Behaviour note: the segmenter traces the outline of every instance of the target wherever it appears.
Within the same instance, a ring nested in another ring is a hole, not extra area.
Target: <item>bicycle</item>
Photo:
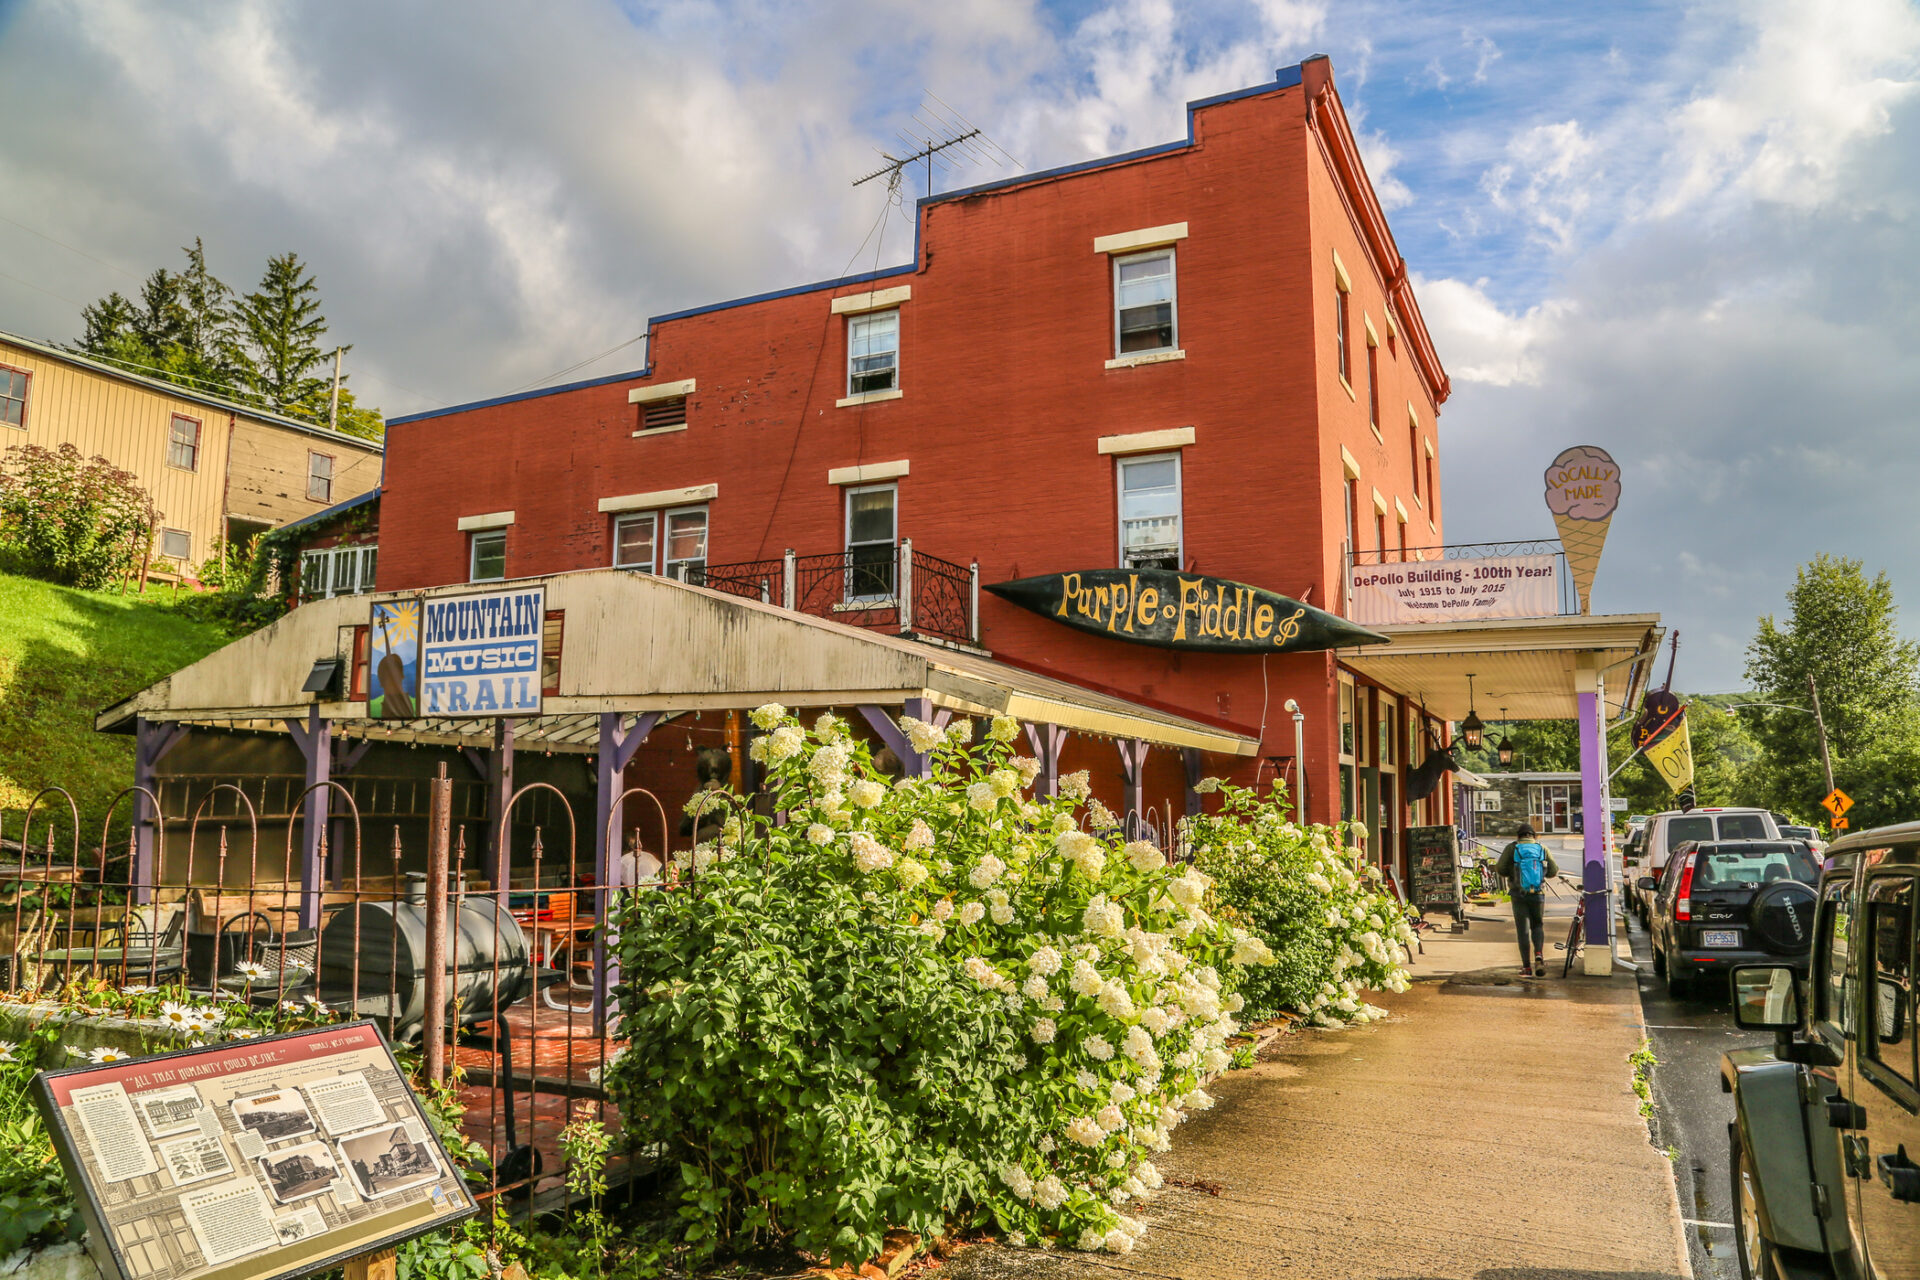
[[[1559,876],[1559,880],[1570,888],[1577,890],[1581,896],[1571,921],[1567,942],[1555,944],[1556,948],[1565,950],[1562,978],[1569,977],[1576,958],[1584,946],[1584,925],[1587,899],[1593,897],[1605,897],[1607,890],[1588,890],[1564,876]]]

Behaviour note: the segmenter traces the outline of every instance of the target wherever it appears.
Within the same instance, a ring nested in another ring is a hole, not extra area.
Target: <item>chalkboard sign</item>
[[[1456,830],[1451,826],[1412,827],[1408,832],[1412,898],[1419,910],[1445,910],[1458,916],[1462,910],[1464,901],[1458,863]]]

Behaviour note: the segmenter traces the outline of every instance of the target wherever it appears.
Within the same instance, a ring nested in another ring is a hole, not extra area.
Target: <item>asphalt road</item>
[[[1732,1049],[1771,1043],[1771,1037],[1734,1028],[1724,994],[1675,1000],[1667,994],[1665,981],[1654,976],[1647,936],[1636,920],[1631,927],[1633,954],[1640,967],[1639,985],[1648,1034],[1658,1061],[1653,1077],[1655,1144],[1679,1152],[1673,1166],[1695,1280],[1738,1280],[1740,1272],[1733,1250],[1726,1128],[1733,1115],[1732,1099],[1720,1090],[1719,1056]]]

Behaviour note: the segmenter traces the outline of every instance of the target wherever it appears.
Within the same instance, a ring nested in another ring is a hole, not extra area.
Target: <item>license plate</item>
[[[1724,947],[1731,948],[1740,946],[1740,933],[1736,930],[1706,930],[1701,933],[1701,946],[1706,947]]]

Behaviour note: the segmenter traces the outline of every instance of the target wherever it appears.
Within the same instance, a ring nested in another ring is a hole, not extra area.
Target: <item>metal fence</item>
[[[442,765],[437,778],[389,782],[385,817],[418,813],[424,823],[392,822],[382,840],[350,788],[336,781],[291,789],[275,778],[198,782],[189,814],[168,822],[166,795],[132,787],[115,796],[96,839],[80,829],[77,804],[61,787],[44,790],[28,806],[14,840],[7,814],[0,814],[0,985],[15,1011],[105,982],[129,998],[167,995],[215,1008],[296,1009],[331,1018],[375,1020],[392,1044],[417,1048],[425,1077],[454,1086],[466,1109],[461,1130],[486,1156],[467,1172],[477,1196],[520,1214],[558,1209],[567,1201],[561,1131],[583,1105],[612,1132],[620,1123],[599,1078],[619,1043],[606,1038],[610,890],[592,876],[593,832],[578,827],[569,798],[544,781],[513,792],[497,827],[509,844],[498,861],[486,855],[488,820],[455,802],[456,788]],[[272,821],[297,815],[309,792],[324,786],[340,810],[321,839],[322,885],[315,904],[298,881],[297,819],[279,841]],[[143,866],[129,813],[137,806],[160,816],[151,866]],[[631,1175],[632,1156],[615,1143],[612,1176]],[[492,883],[487,868],[510,867],[505,883]],[[129,834],[109,839],[117,816]]]
[[[783,557],[682,569],[681,576],[687,582],[804,613],[892,633],[934,637],[968,645],[978,645],[979,564],[962,565],[917,551],[907,538],[896,545],[803,555],[788,550]]]

